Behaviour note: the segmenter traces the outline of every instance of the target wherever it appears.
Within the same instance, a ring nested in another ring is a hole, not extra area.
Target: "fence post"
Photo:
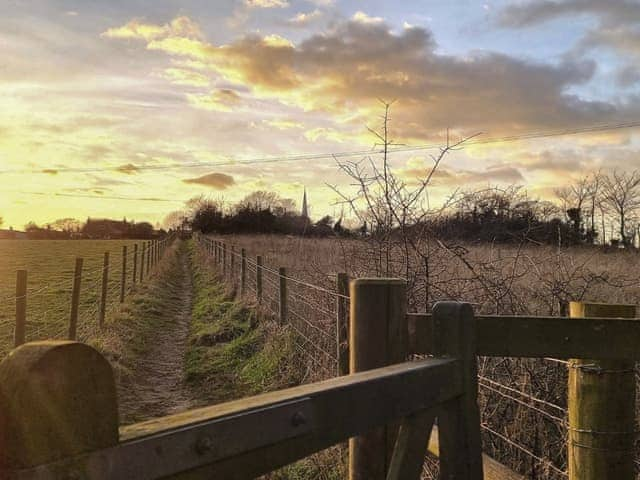
[[[262,256],[258,255],[256,258],[256,293],[257,303],[260,305],[262,302],[262,265],[263,259],[262,261]]]
[[[227,277],[226,276],[227,260],[227,248],[226,243],[222,242],[222,270],[223,278]]]
[[[122,263],[121,282],[120,299],[120,303],[123,303],[125,298],[126,284],[126,278],[127,256],[127,247],[125,244],[122,249]]]
[[[474,312],[470,304],[457,302],[437,302],[433,309],[434,355],[455,357],[461,364],[463,395],[450,401],[441,408],[438,415],[440,474],[442,479],[457,478],[472,480],[482,480],[483,476],[482,454],[480,430],[480,416],[477,401],[478,386],[477,381],[477,354]]]
[[[242,297],[245,294],[246,288],[246,252],[245,248],[241,248],[241,258],[240,281],[240,291]]]
[[[287,322],[287,317],[288,313],[287,306],[287,292],[286,271],[286,267],[280,267],[279,270],[279,319],[280,325],[285,325]]]
[[[146,267],[146,271],[147,277],[148,277],[150,273],[151,259],[151,252],[152,254],[151,246],[152,242],[151,241],[147,241],[147,252]]]
[[[350,285],[351,309],[350,342],[350,371],[354,373],[403,362],[406,358],[408,351],[408,328],[406,316],[406,281],[399,279],[376,278],[353,280]],[[349,480],[384,480],[389,466],[398,428],[394,426],[385,426],[349,440]]]
[[[133,284],[135,284],[137,280],[137,268],[138,248],[138,243],[134,244],[133,263],[133,270],[132,272]]]
[[[108,289],[109,267],[109,252],[105,252],[104,255],[102,277],[102,285],[100,305],[99,316],[99,326],[103,327],[105,318],[106,310],[106,306]]]
[[[568,402],[568,471],[570,480],[629,480],[635,478],[634,468],[635,440],[635,381],[634,361],[621,360],[573,359],[569,363]],[[612,305],[577,302],[570,302],[570,317],[627,318],[635,318],[636,308],[632,305]]]
[[[235,271],[235,254],[236,254],[235,250],[235,246],[232,244],[230,248],[230,277],[232,281],[232,283],[235,287],[235,277],[234,279]]]
[[[337,370],[338,375],[340,376],[349,374],[349,353],[348,334],[349,324],[347,299],[346,298],[349,294],[348,275],[345,273],[337,273],[337,279],[336,288],[338,295],[336,298],[336,344],[337,350],[336,352],[338,361]]]
[[[26,335],[26,317],[27,295],[27,270],[18,270],[16,278],[16,311],[14,337],[14,346],[17,347],[25,343]]]
[[[0,429],[0,443],[3,447],[0,457],[0,478],[13,478],[9,471],[19,471],[97,450],[118,445],[118,414],[115,382],[112,369],[107,360],[91,347],[81,343],[61,341],[43,341],[22,346],[0,363]],[[55,477],[61,479],[84,478],[84,470],[74,466],[58,466]]]
[[[78,316],[81,281],[83,262],[83,258],[77,257],[75,261],[75,266],[73,282],[73,286],[71,304],[71,308],[68,338],[70,340],[76,340],[77,334],[77,322]]]
[[[140,268],[140,274],[139,279],[140,283],[143,283],[144,277],[145,254],[146,247],[146,243],[142,241],[141,245],[141,249]]]

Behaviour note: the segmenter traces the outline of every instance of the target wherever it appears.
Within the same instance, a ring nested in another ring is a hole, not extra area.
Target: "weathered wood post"
[[[142,242],[141,247],[141,253],[140,270],[140,274],[139,279],[140,283],[143,283],[144,277],[145,256],[146,248],[146,242]]]
[[[351,310],[350,339],[350,372],[354,373],[403,362],[408,354],[408,326],[406,318],[406,281],[399,279],[376,278],[353,280],[350,285]],[[397,434],[397,427],[386,426],[349,440],[349,480],[385,480]]]
[[[263,263],[262,256],[258,255],[256,258],[256,298],[259,305],[262,303],[262,292],[263,294],[262,287],[262,269]]]
[[[478,386],[477,381],[477,353],[474,312],[470,304],[457,302],[438,302],[433,307],[434,355],[457,358],[461,364],[463,395],[447,403],[439,412],[438,419],[440,474],[443,479],[454,479],[483,480],[482,452],[480,430],[480,416],[477,401]]]
[[[152,242],[148,240],[147,245],[147,255],[146,270],[146,274],[148,277],[150,273],[151,261],[151,252],[152,254],[151,246]]]
[[[106,312],[106,307],[108,290],[109,268],[109,253],[108,251],[104,253],[103,265],[102,278],[102,284],[100,304],[99,311],[99,326],[103,328]]]
[[[635,379],[634,362],[629,360],[574,359],[569,361],[568,404],[568,471],[570,480],[630,480],[635,478],[634,468],[635,448]],[[625,318],[635,318],[637,308],[632,305],[612,305],[577,302],[570,302],[570,317]]]
[[[26,320],[27,298],[27,270],[18,270],[16,277],[16,311],[15,318],[14,341],[14,346],[17,347],[25,343],[26,333]]]
[[[285,325],[287,322],[287,317],[288,313],[287,308],[287,292],[286,271],[286,267],[279,267],[279,300],[278,304],[279,310],[279,321],[280,325]]]
[[[214,242],[214,259],[217,265],[219,262],[219,247],[218,242],[216,239]]]
[[[115,381],[111,367],[105,358],[92,348],[84,344],[64,341],[31,342],[16,349],[0,363],[0,447],[0,478],[13,478],[12,472],[54,462],[58,460],[117,445],[118,441],[118,416]],[[54,477],[64,479],[85,478],[88,474],[73,467],[60,465]]]
[[[336,352],[338,361],[337,370],[337,374],[340,376],[349,374],[349,354],[348,333],[349,329],[348,314],[348,298],[349,293],[348,276],[346,273],[337,273],[336,291],[338,295],[336,298]]]
[[[133,263],[133,270],[132,272],[133,284],[135,284],[137,280],[137,269],[138,249],[138,243],[134,244]]]
[[[71,307],[69,328],[68,335],[68,340],[76,340],[77,334],[77,324],[81,283],[83,263],[83,258],[77,257],[75,261],[72,296],[71,301]]]
[[[126,281],[127,259],[127,247],[125,244],[122,249],[122,264],[120,297],[120,303],[124,303],[126,288]]]
[[[233,285],[235,286],[235,255],[236,257],[235,245],[232,244],[230,247],[230,277]]]
[[[222,270],[223,278],[226,277],[227,263],[227,248],[226,243],[222,242]]]
[[[240,280],[240,291],[242,297],[245,294],[246,288],[246,252],[245,248],[241,248],[241,257]]]

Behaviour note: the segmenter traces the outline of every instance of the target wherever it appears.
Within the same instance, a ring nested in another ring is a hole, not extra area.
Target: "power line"
[[[93,198],[115,200],[141,201],[154,202],[184,203],[184,201],[175,199],[168,199],[153,197],[133,197],[93,194],[78,194],[54,192],[49,193],[28,191],[6,190],[4,191],[19,194],[44,196],[51,197],[53,196],[79,198]]]
[[[128,173],[135,173],[141,171],[153,171],[190,168],[251,165],[324,159],[331,158],[346,158],[358,156],[375,155],[385,153],[382,148],[374,148],[367,150],[360,150],[311,154],[301,154],[267,157],[260,157],[243,160],[230,160],[219,162],[201,162],[173,163],[150,165],[127,165]],[[635,128],[640,127],[640,120],[622,123],[596,125],[585,127],[577,127],[544,132],[540,131],[500,137],[472,140],[463,143],[463,146],[484,145],[554,137],[596,132]],[[69,173],[91,173],[111,171],[122,171],[123,165],[116,166],[83,168],[79,167],[67,167],[57,168],[31,169],[0,170],[0,174],[46,174]],[[436,149],[442,148],[442,144],[422,144],[424,145],[404,146],[387,149],[389,153],[400,153]],[[182,153],[193,153],[192,149]]]

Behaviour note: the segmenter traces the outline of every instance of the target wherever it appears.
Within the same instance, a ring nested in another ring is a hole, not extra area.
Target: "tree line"
[[[73,218],[63,218],[40,226],[33,221],[24,226],[27,239],[55,239],[59,240],[76,239],[151,239],[163,233],[162,229],[157,231],[150,222],[137,222],[124,220],[96,219],[88,218],[85,223]]]
[[[403,230],[405,234],[432,235],[436,238],[482,242],[499,242],[503,243],[529,241],[533,243],[568,246],[597,244],[630,247],[640,242],[640,171],[617,171],[593,173],[554,191],[554,198],[550,200],[532,199],[522,186],[495,187],[478,190],[458,192],[446,201],[446,205],[442,208],[402,225],[391,218],[384,217],[385,225],[378,214],[358,215],[357,225],[350,228],[344,226],[341,218],[336,221],[329,214],[314,222],[296,212],[295,201],[267,191],[253,192],[231,207],[226,207],[225,202],[201,197],[193,198],[185,211],[173,212],[166,221],[175,225],[183,224],[203,233],[238,234],[261,234],[268,233],[313,236],[357,236],[374,237],[384,232]]]

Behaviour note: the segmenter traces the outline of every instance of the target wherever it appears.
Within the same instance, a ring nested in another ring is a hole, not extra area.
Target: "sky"
[[[454,189],[504,184],[524,184],[532,196],[549,197],[554,189],[594,170],[640,168],[638,129],[616,129],[515,141],[504,138],[640,121],[640,1],[550,0],[505,1],[205,0],[111,0],[0,0],[0,214],[6,227],[20,228],[30,220],[41,224],[63,217],[109,217],[158,222],[189,198],[202,194],[232,204],[254,190],[273,190],[300,203],[306,187],[312,216],[340,215],[342,207],[332,185],[346,192],[353,187],[328,153],[376,150],[377,138],[369,131],[381,128],[382,101],[392,102],[389,125],[391,139],[398,145],[434,147],[392,154],[389,161],[398,175],[409,183],[424,175],[444,141],[479,134],[472,143],[447,155],[433,184],[433,199],[442,198]],[[327,156],[291,159],[302,154]]]

